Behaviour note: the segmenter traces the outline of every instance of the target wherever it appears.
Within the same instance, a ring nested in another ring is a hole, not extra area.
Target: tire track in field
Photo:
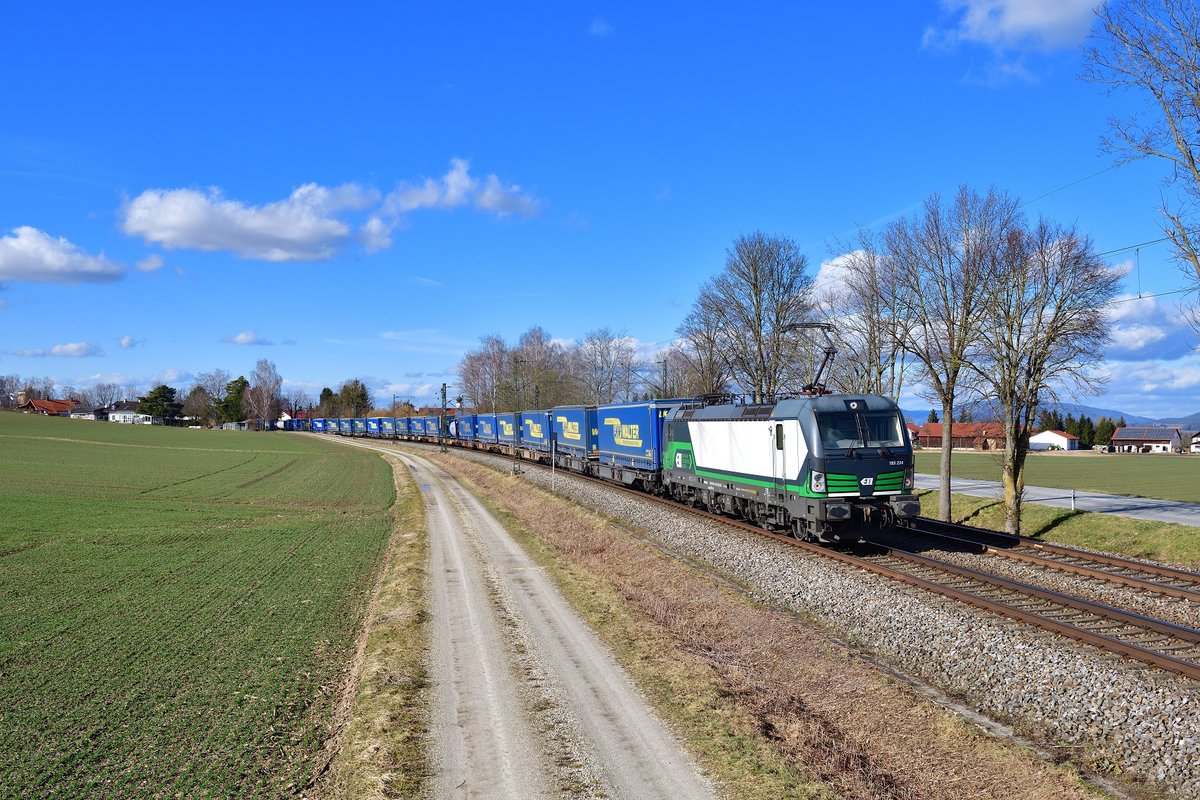
[[[236,469],[251,463],[257,459],[260,454],[256,453],[248,459],[225,468],[220,469],[187,478],[177,481],[160,485],[143,490],[139,493],[144,495],[153,492],[182,485],[191,482],[216,475]]]

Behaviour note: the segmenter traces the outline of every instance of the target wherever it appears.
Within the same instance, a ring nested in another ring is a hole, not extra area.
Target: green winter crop
[[[0,797],[267,796],[301,792],[314,776],[347,662],[390,531],[388,510],[394,495],[389,467],[373,455],[294,434],[163,429],[0,413]]]

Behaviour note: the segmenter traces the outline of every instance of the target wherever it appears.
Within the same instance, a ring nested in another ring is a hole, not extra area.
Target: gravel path
[[[430,534],[433,620],[434,730],[437,757],[436,797],[509,798],[565,797],[626,798],[713,798],[713,791],[677,741],[649,709],[647,703],[598,638],[574,612],[547,577],[480,503],[451,476],[422,458],[405,453],[399,456],[410,467],[425,499]]]
[[[1200,798],[1200,688],[1174,676],[1102,654],[1095,650],[843,565],[560,473],[553,479],[558,493],[634,525],[667,549],[710,565],[718,573],[750,589],[760,600],[791,610],[829,628],[883,660],[965,701],[982,713],[1008,720],[1042,740],[1071,750],[1077,760],[1143,779],[1179,798]],[[530,468],[524,479],[549,488],[550,473]],[[462,454],[468,458],[497,462],[483,454]]]

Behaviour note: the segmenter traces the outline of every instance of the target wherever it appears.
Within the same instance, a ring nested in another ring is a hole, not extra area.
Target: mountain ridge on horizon
[[[1177,427],[1200,431],[1200,411],[1189,415],[1165,417],[1156,419],[1109,409],[1098,408],[1076,403],[1059,403],[1046,407],[1064,414],[1070,414],[1077,417],[1081,415],[1089,416],[1094,422],[1105,415],[1115,421],[1123,417],[1128,425]],[[988,404],[981,400],[968,405],[977,421],[986,421],[994,419]],[[925,409],[902,409],[906,419],[918,425],[924,425],[931,409]],[[941,409],[936,409],[940,419]]]

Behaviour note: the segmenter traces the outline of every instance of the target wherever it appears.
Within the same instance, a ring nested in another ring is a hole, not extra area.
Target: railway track
[[[1200,604],[1200,573],[1064,546],[933,519],[920,518],[913,527],[916,532],[933,539],[973,549],[979,553],[1017,561],[1125,586],[1137,590],[1152,592]]]

